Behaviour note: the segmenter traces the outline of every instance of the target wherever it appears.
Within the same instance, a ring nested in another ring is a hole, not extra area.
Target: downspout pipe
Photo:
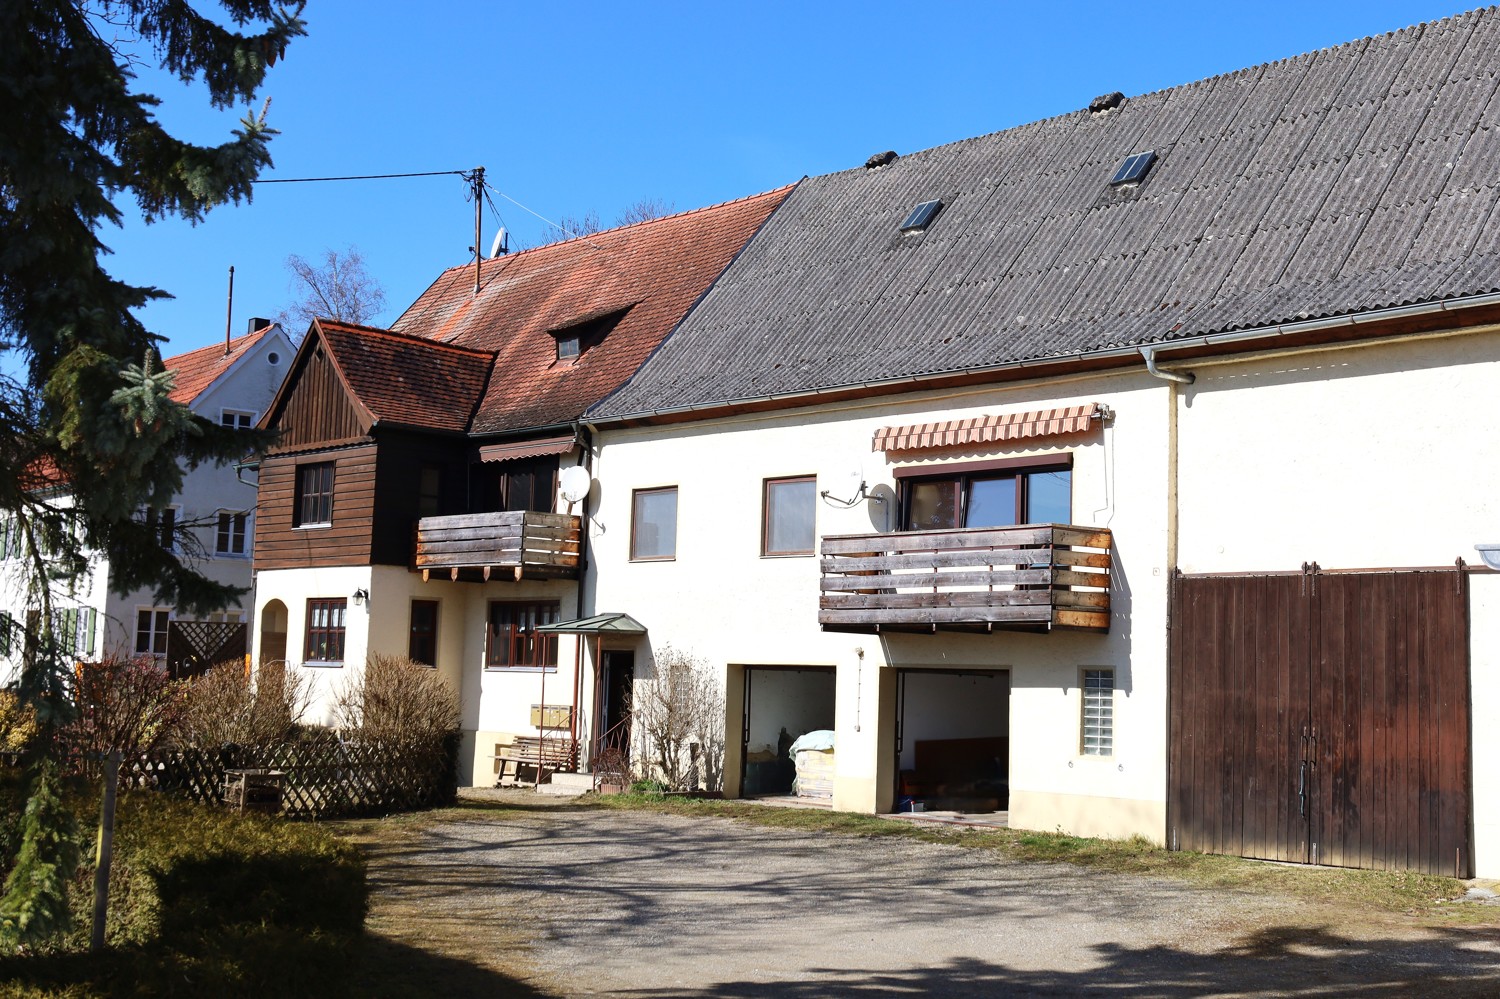
[[[1194,383],[1195,375],[1190,372],[1171,371],[1159,367],[1155,355],[1156,345],[1142,345],[1138,350],[1143,359],[1148,373],[1154,377],[1179,384],[1189,385]]]

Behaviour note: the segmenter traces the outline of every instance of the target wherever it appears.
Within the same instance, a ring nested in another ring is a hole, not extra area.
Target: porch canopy
[[[642,635],[647,633],[647,628],[627,614],[615,612],[598,614],[585,618],[539,626],[534,629],[537,633],[556,634],[603,635]]]

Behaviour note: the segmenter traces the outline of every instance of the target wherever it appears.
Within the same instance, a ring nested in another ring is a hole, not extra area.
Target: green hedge
[[[155,940],[178,945],[210,932],[269,924],[287,930],[353,935],[360,932],[367,908],[363,858],[355,848],[315,826],[255,815],[243,815],[147,793],[123,795],[116,819],[116,852],[112,883],[122,905],[112,905],[109,939],[113,942],[142,943]]]
[[[92,867],[81,870],[73,886],[74,929],[52,952],[0,960],[0,995],[122,996],[191,995],[259,996],[344,994],[367,907],[364,859],[357,849],[312,825],[191,804],[159,794],[140,792],[122,795],[117,814],[106,955],[87,955],[92,907]],[[15,787],[0,789],[0,845],[11,846],[16,836]],[[97,799],[75,798],[90,861],[97,819]]]

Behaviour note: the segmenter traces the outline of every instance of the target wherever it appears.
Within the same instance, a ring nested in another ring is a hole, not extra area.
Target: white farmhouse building
[[[648,629],[633,651],[642,669],[664,644],[710,660],[726,678],[729,794],[791,792],[790,741],[809,731],[833,732],[832,807],[876,813],[917,808],[1007,812],[1012,827],[1146,838],[1186,848],[1306,862],[1500,876],[1500,777],[1482,764],[1500,751],[1500,577],[1477,562],[1476,545],[1500,541],[1495,385],[1500,384],[1500,189],[1495,173],[1500,92],[1500,12],[1489,9],[1134,98],[1112,93],[1061,117],[802,181],[693,311],[627,384],[587,413],[598,481],[585,609],[625,612]]]
[[[221,609],[203,620],[218,623],[245,623],[252,581],[251,562],[257,488],[253,476],[241,477],[233,466],[203,465],[186,473],[181,491],[166,509],[145,513],[161,526],[163,544],[179,546],[179,556],[193,561],[208,578],[247,590],[243,603]],[[276,391],[294,353],[294,346],[278,325],[258,318],[247,335],[164,359],[164,367],[177,373],[171,397],[205,419],[237,428],[253,428]],[[180,618],[175,607],[160,604],[148,589],[119,594],[112,590],[108,560],[95,557],[86,576],[55,584],[53,591],[54,628],[69,636],[78,658],[90,659],[106,653],[167,656],[169,629]],[[0,568],[0,613],[19,623],[30,611],[10,524],[6,524]],[[20,649],[5,651],[6,666],[13,671]],[[67,503],[66,490],[60,490],[56,502]],[[202,648],[200,652],[211,656],[216,648]]]

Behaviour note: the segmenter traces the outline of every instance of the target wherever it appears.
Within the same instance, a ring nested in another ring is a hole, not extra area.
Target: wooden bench
[[[514,766],[514,771],[511,775],[515,780],[520,781],[520,767],[525,766],[536,768],[538,781],[552,772],[571,770],[574,764],[572,743],[567,739],[547,739],[536,736],[516,736],[510,744],[496,744],[494,756],[496,761],[497,785],[506,779],[508,766]]]

